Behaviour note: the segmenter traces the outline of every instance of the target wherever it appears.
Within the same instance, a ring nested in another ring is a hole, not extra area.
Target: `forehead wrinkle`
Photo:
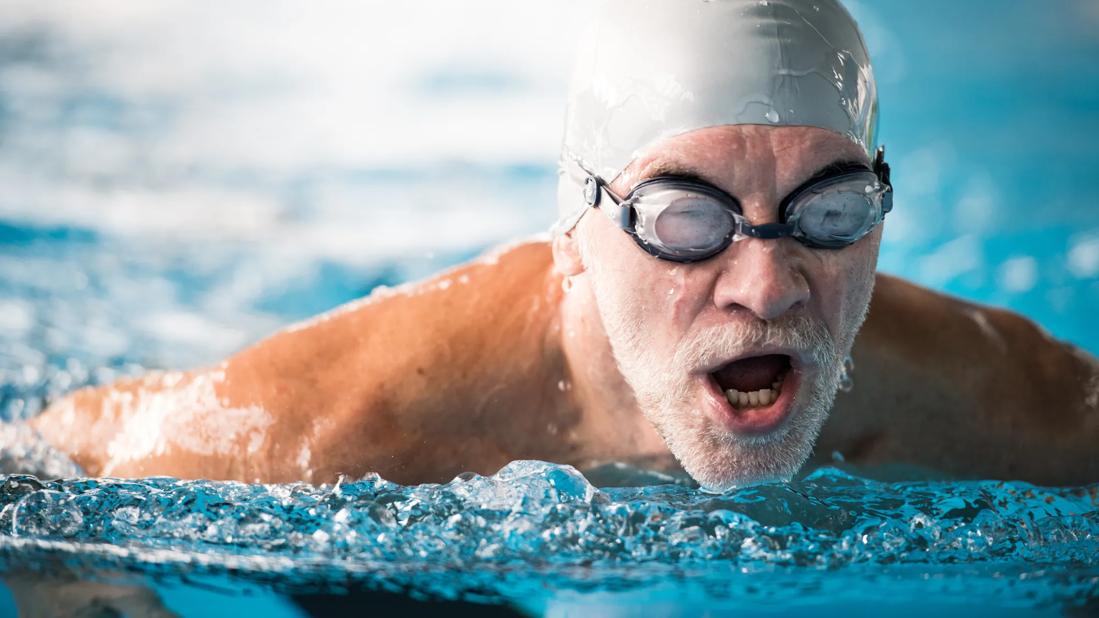
[[[796,170],[786,166],[776,165],[776,184],[785,185],[786,190],[790,191],[817,176],[828,173],[830,169],[849,163],[865,165],[869,170],[869,159],[862,149],[846,138],[836,139],[837,135],[828,131],[819,129],[796,135],[781,131],[773,131],[769,133],[772,153],[776,162],[793,160],[802,163]]]

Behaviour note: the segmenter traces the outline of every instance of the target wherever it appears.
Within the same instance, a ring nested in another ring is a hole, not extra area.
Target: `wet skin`
[[[596,294],[642,300],[646,311],[626,317],[641,325],[653,350],[669,350],[696,329],[800,314],[821,322],[843,350],[853,344],[855,389],[839,395],[808,465],[827,463],[839,452],[848,464],[913,466],[949,476],[1022,479],[1044,484],[1079,484],[1099,478],[1099,364],[1094,357],[1051,338],[1031,321],[1012,313],[965,302],[874,272],[880,229],[843,251],[810,250],[791,240],[738,242],[711,260],[687,267],[653,259],[595,210],[567,236],[515,245],[427,280],[382,292],[262,341],[212,368],[127,380],[105,388],[81,390],[54,404],[32,423],[43,436],[94,475],[324,482],[374,471],[396,482],[440,482],[467,470],[490,473],[514,459],[542,459],[586,468],[612,459],[671,471],[679,468],[666,442],[646,417],[614,358]],[[739,197],[748,218],[757,224],[776,220],[779,200],[825,164],[866,156],[840,136],[808,127],[739,127],[707,129],[667,143],[640,157],[614,185],[619,192],[671,166],[689,169]],[[865,323],[857,330],[867,298],[871,305]]]

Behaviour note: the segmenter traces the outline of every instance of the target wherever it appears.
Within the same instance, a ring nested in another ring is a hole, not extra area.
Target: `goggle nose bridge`
[[[774,223],[755,225],[750,223],[742,217],[736,217],[736,234],[759,239],[776,239],[794,235],[794,225],[785,223]]]

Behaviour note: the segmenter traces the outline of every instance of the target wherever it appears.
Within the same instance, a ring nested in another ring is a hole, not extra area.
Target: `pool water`
[[[409,591],[435,598],[506,604],[537,615],[600,605],[636,608],[665,604],[686,616],[704,609],[743,612],[907,603],[913,594],[923,596],[921,613],[931,606],[969,611],[992,600],[1026,615],[1042,615],[1041,610],[1092,603],[1099,578],[1099,486],[1053,489],[1001,481],[877,483],[825,468],[796,483],[763,485],[718,496],[679,484],[597,489],[572,467],[518,460],[488,478],[468,472],[443,485],[400,486],[373,475],[357,481],[318,486],[217,483],[159,478],[140,480],[90,479],[42,482],[27,476],[9,476],[0,488],[1,566],[43,565],[93,573],[103,569],[153,574],[186,573],[189,579],[225,579],[270,585],[276,591],[358,588]]]
[[[208,364],[292,321],[470,258],[494,244],[547,229],[554,215],[554,169],[576,0],[547,6],[491,0],[450,3],[316,2],[314,11],[255,1],[216,9],[193,3],[51,5],[13,0],[0,9],[0,362],[0,420],[28,419],[61,392],[145,370]],[[341,615],[368,604],[387,611],[548,615],[854,615],[1087,615],[1099,612],[1099,487],[1043,488],[1016,481],[969,480],[884,483],[826,468],[788,485],[764,485],[717,497],[640,471],[618,470],[591,483],[569,467],[518,461],[491,477],[466,475],[446,484],[402,487],[371,476],[326,486],[94,479],[43,481],[17,474],[0,478],[0,616],[62,602],[100,614],[112,602],[127,615]],[[882,269],[947,292],[1023,312],[1055,334],[1099,354],[1099,175],[1099,64],[1099,11],[1093,1],[848,2],[863,26],[879,80],[882,142],[887,145],[897,191],[879,262]],[[20,456],[22,446],[0,440],[0,461]],[[609,480],[641,479],[644,487],[607,487]]]

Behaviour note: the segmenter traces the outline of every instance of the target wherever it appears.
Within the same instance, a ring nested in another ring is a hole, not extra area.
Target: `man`
[[[610,460],[687,473],[709,490],[794,475],[808,460],[913,466],[951,475],[1022,478],[1042,483],[1080,483],[1099,479],[1099,365],[1093,357],[1056,341],[1019,315],[967,304],[874,272],[883,222],[893,202],[888,165],[875,145],[876,91],[866,48],[854,22],[836,0],[613,0],[586,16],[592,28],[578,56],[562,154],[561,219],[551,239],[520,243],[425,281],[387,290],[277,334],[212,368],[154,375],[72,394],[31,423],[43,437],[94,475],[166,475],[263,481],[331,481],[341,472],[355,477],[374,470],[398,482],[444,481],[467,469],[489,474],[513,459],[544,459],[588,468]]]

